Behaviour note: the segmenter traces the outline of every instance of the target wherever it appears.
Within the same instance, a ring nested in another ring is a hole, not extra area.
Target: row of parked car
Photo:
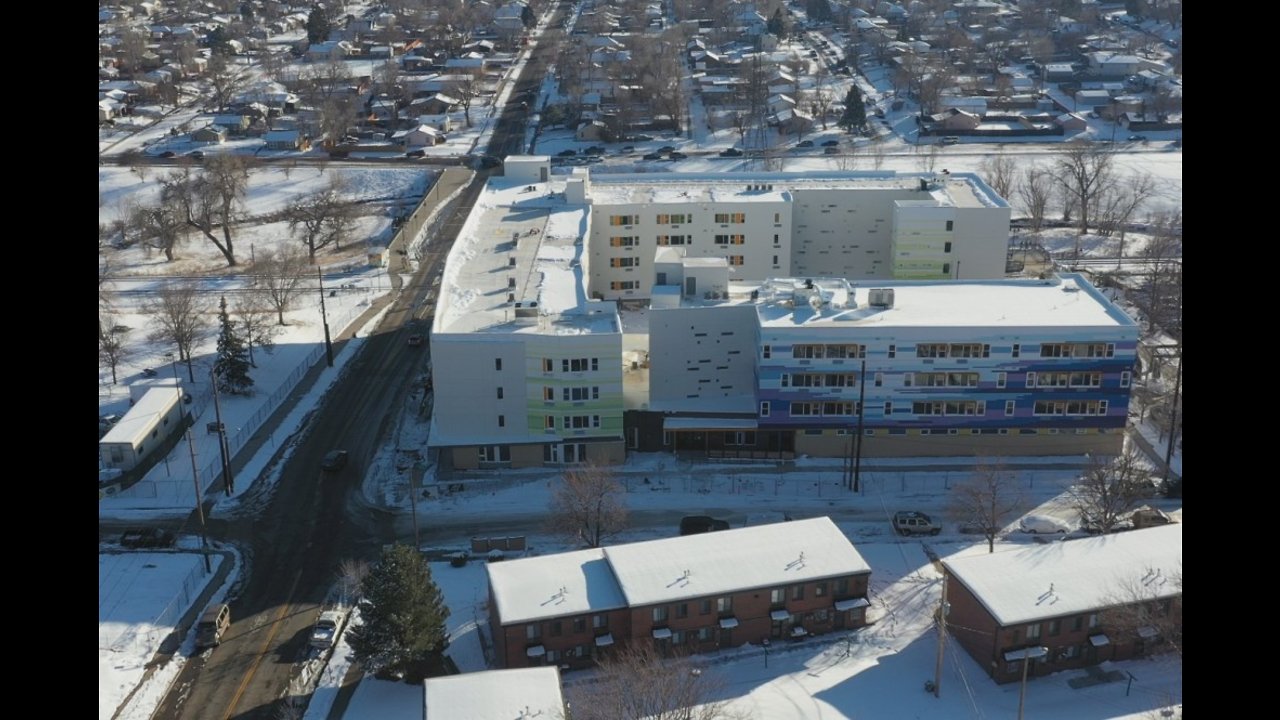
[[[943,531],[942,523],[926,513],[918,511],[900,511],[893,514],[892,523],[895,533],[904,536],[922,535],[937,536]],[[1077,528],[1057,517],[1046,514],[1028,514],[1018,521],[1019,530],[1024,533],[1039,535],[1065,534],[1075,532]],[[1136,509],[1112,528],[1112,532],[1164,525],[1175,522],[1168,514],[1161,510],[1147,506]],[[988,528],[978,521],[961,522],[957,528],[961,533],[974,534],[986,534]],[[1088,534],[1100,534],[1103,529],[1096,523],[1085,522],[1078,529]],[[992,528],[997,532],[1002,528]]]

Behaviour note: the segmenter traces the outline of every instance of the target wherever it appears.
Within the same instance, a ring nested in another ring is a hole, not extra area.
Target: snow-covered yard
[[[198,598],[214,574],[206,573],[201,555],[192,553],[126,553],[99,554],[99,718],[110,718],[144,677],[146,666],[182,616]],[[134,697],[131,707],[148,715],[150,711],[140,707],[146,697]],[[211,555],[215,571],[223,558],[219,555]]]

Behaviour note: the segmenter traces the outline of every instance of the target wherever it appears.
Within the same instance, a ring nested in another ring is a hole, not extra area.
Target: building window
[[[1020,357],[1021,348],[1021,344],[1012,344],[1011,355],[1014,359]]]
[[[745,213],[716,213],[714,216],[714,222],[718,224],[745,224]]]
[[[744,265],[744,256],[740,255],[732,255],[728,257],[728,264],[731,266],[740,266]]]
[[[942,267],[942,274],[949,276],[951,273],[951,263],[944,263]]]
[[[544,421],[544,429],[553,430],[555,427],[555,417],[552,415],[546,415]]]
[[[954,227],[954,221],[950,220],[947,220],[945,230],[949,232],[953,231]],[[948,250],[950,244],[948,242]]]
[[[616,291],[634,290],[639,288],[639,281],[610,281],[610,289]]]
[[[638,266],[639,262],[638,258],[630,256],[625,257],[620,257],[610,258],[610,266],[614,268],[629,268]]]
[[[502,358],[495,358],[495,371],[502,371]]]
[[[847,578],[843,578],[836,581],[835,592],[836,595],[841,596],[848,594],[849,590],[849,581]]]
[[[800,601],[804,599],[805,591],[804,585],[799,585],[793,586],[792,591],[792,601]]]
[[[700,615],[706,615],[710,613],[712,605],[711,600],[707,599],[700,600]]]
[[[952,243],[949,241],[944,243],[944,253],[952,253]]]
[[[1084,620],[1083,616],[1077,616],[1073,618],[1072,627],[1072,632],[1080,632],[1083,628],[1083,624]]]
[[[610,246],[615,247],[634,247],[637,243],[637,238],[633,236],[614,236],[610,238]]]
[[[681,603],[676,606],[676,617],[679,619],[687,618],[689,613],[688,612],[688,603]]]
[[[553,637],[560,637],[563,633],[562,622],[557,620],[550,623],[550,635]]]
[[[662,246],[683,246],[688,244],[686,235],[659,235],[657,238],[657,245]]]
[[[773,244],[776,246],[780,245],[780,238],[779,234],[774,234],[773,239]]]
[[[1071,401],[1035,401],[1033,411],[1035,415],[1060,416],[1106,416],[1108,409],[1108,400],[1073,400]]]
[[[760,417],[769,417],[771,408],[770,405],[770,401],[761,401],[760,406]]]
[[[1012,400],[1006,400],[1005,405],[1004,415],[1010,417],[1014,415],[1015,411],[1016,401]]]
[[[544,386],[543,391],[543,400],[549,402],[554,401],[554,389],[548,386]]]
[[[573,632],[577,635],[586,631],[586,620],[582,617],[577,617],[572,620],[573,626]]]
[[[781,214],[777,212],[774,213],[774,218],[773,222],[776,224],[781,222]]]
[[[592,618],[592,627],[596,630],[606,629],[609,627],[608,616],[606,615],[594,615]]]
[[[892,359],[896,358],[896,354],[897,350],[896,344],[890,344],[888,348],[888,358]]]
[[[700,642],[707,642],[711,640],[713,636],[713,629],[710,627],[703,627],[698,630],[697,637]]]
[[[716,608],[718,614],[725,614],[732,613],[733,609],[733,604],[731,596],[721,597],[716,599]]]
[[[771,590],[770,599],[771,604],[776,605],[780,605],[785,602],[786,594],[785,588],[775,588]]]
[[[815,590],[814,597],[824,597],[826,594],[827,586],[825,582],[820,582],[815,585]]]
[[[893,410],[893,406],[891,401],[884,402],[883,414],[886,416],[890,416]]]
[[[1091,630],[1098,628],[1100,625],[1100,619],[1098,613],[1092,613],[1088,615],[1088,628]]]
[[[1048,622],[1048,635],[1051,637],[1058,636],[1061,631],[1061,622],[1059,619],[1055,619]]]
[[[497,418],[497,424],[499,428],[505,427],[505,415],[500,414]]]
[[[1131,383],[1131,371],[1122,371],[1120,378],[1120,388],[1126,388],[1130,387]]]
[[[762,357],[765,359],[771,359],[771,345],[765,344],[762,348]]]
[[[538,641],[541,637],[541,629],[540,624],[536,623],[526,625],[526,638],[530,641]]]
[[[655,606],[652,610],[652,619],[654,623],[662,623],[667,621],[668,617],[668,610],[666,606]]]
[[[609,224],[612,226],[627,226],[634,225],[637,217],[630,215],[615,215],[609,217]]]
[[[917,401],[912,403],[912,412],[917,415],[954,416],[980,416],[985,414],[985,401],[965,401],[950,400],[946,401]]]
[[[1007,372],[997,372],[996,377],[996,388],[1005,388],[1007,381]]]
[[[1041,625],[1038,623],[1034,623],[1027,626],[1026,635],[1027,640],[1030,641],[1038,640],[1041,635]]]
[[[542,371],[545,373],[550,373],[554,371],[554,364],[552,359],[548,358],[542,358]]]
[[[779,256],[773,254],[772,259],[772,265],[776,267],[779,265]]]
[[[1026,387],[1031,388],[1036,386],[1036,372],[1028,372],[1026,375]]]
[[[500,400],[504,398],[504,394],[503,387],[500,386],[496,388],[496,398]]]

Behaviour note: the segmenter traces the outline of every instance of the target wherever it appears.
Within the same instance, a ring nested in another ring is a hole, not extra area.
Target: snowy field
[[[836,633],[771,650],[767,658],[760,647],[748,646],[716,654],[699,656],[719,677],[733,717],[768,719],[915,718],[958,719],[1015,716],[1018,701],[1019,685],[996,685],[957,643],[947,643],[938,700],[924,690],[924,680],[933,678],[938,640],[931,619],[940,601],[941,577],[925,555],[925,544],[918,541],[865,542],[857,536],[857,527],[841,524],[872,568],[870,627],[849,633]],[[1149,659],[1109,664],[1116,669],[1130,672],[1138,679],[1128,691],[1124,682],[1074,689],[1067,682],[1085,672],[1075,669],[1028,681],[1026,716],[1045,720],[1086,720],[1123,717],[1148,717],[1160,707],[1181,703],[1181,662],[1165,655]],[[416,720],[421,716],[421,687],[370,679],[362,681],[344,719]],[[471,612],[473,599],[485,595],[483,567],[474,563],[465,570],[432,565],[453,614]],[[981,544],[929,541],[928,546],[941,555],[984,552]],[[569,698],[574,684],[591,681],[589,671],[565,675]]]
[[[99,719],[112,718],[118,707],[143,679],[147,664],[213,576],[205,573],[201,555],[189,553],[129,553],[99,554]],[[213,554],[215,572],[223,557]],[[135,697],[133,705],[144,699]]]

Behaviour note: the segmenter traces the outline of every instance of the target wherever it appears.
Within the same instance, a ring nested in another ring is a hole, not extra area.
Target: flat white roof
[[[782,585],[849,574],[870,572],[870,567],[850,542],[828,517],[810,519],[613,546],[604,550],[623,594],[630,605],[639,606],[688,598],[724,594],[745,589]]]
[[[504,178],[492,178],[478,198],[448,255],[437,303],[433,333],[573,335],[591,333],[620,333],[620,324],[615,303],[587,299],[582,269],[583,241],[589,226],[587,206],[566,203],[563,193],[552,193],[551,183],[531,184]]]
[[[758,283],[729,282],[729,301],[709,302],[686,298],[684,305],[755,304],[762,327],[834,326],[868,328],[891,327],[1134,327],[1134,321],[1079,274],[1065,274],[1048,280],[1010,279],[955,281],[863,281],[856,284],[840,279],[812,279],[813,289],[825,302],[817,310],[805,300],[807,279],[781,278]],[[874,307],[869,304],[871,289],[893,289],[893,307]],[[756,301],[751,300],[751,291],[759,291]]]
[[[171,410],[179,401],[180,389],[175,386],[159,387],[148,390],[108,432],[100,441],[100,445],[107,444],[127,444],[134,447],[150,433],[163,416]]]
[[[517,669],[495,670],[429,678],[424,681],[424,720],[516,720],[520,718],[544,717],[553,719],[563,717],[565,710],[559,674],[555,665]]]
[[[928,194],[942,204],[959,207],[1008,207],[1006,200],[999,197],[978,175],[971,173],[900,173],[893,171],[867,171],[823,172],[805,171],[804,174],[784,173],[649,173],[641,175],[604,174],[592,172],[590,196],[597,203],[621,204],[632,203],[650,204],[706,202],[790,202],[794,191],[806,189],[851,190],[891,189],[906,190],[919,189],[921,180],[929,181]]]
[[[943,562],[949,573],[966,586],[1003,627],[1053,617],[1083,613],[1136,601],[1164,598],[1182,594],[1182,524],[1031,546],[1005,552],[946,558]]]
[[[601,549],[591,549],[522,559],[485,565],[501,624],[509,624],[560,616],[598,612],[626,607],[626,600]]]

